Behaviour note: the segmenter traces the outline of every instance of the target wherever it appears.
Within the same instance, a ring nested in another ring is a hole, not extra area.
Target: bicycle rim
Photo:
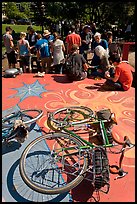
[[[47,194],[58,194],[67,192],[71,189],[77,186],[84,178],[84,174],[87,168],[88,162],[86,157],[80,153],[79,148],[82,144],[82,143],[70,135],[62,133],[51,133],[53,134],[48,134],[40,137],[31,142],[26,148],[22,154],[19,167],[20,173],[23,180],[31,189],[40,193]],[[67,150],[63,150],[63,148],[67,148]]]
[[[22,110],[15,112],[12,113],[3,117],[2,120],[2,127],[5,128],[13,127],[13,126],[15,122],[15,120],[22,120],[25,125],[31,124],[35,122],[43,115],[43,111],[42,110],[32,109],[25,109],[27,110]]]
[[[84,123],[89,121],[90,119],[95,117],[94,114],[94,113],[90,108],[82,106],[76,106],[72,107],[74,106],[70,107],[67,107],[58,109],[52,113],[50,115],[50,121],[51,121],[56,124],[61,126],[64,125],[64,126],[69,125],[75,125]]]

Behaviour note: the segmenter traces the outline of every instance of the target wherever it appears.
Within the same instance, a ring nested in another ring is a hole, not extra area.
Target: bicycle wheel
[[[24,182],[32,189],[40,193],[47,194],[58,194],[66,192],[78,185],[84,178],[88,163],[87,158],[85,153],[85,155],[81,152],[80,152],[79,148],[82,144],[81,142],[70,135],[62,133],[51,133],[53,134],[48,134],[40,137],[36,139],[29,144],[24,151],[21,156],[19,168],[21,176]]]
[[[50,113],[48,118],[50,122],[50,125],[53,126],[52,123],[52,122],[57,125],[56,126],[60,127],[67,126],[67,125],[70,126],[80,124],[87,122],[96,116],[94,116],[94,112],[89,108],[82,106],[77,107],[79,106],[73,107],[67,107],[58,109],[54,112]]]
[[[8,128],[13,127],[13,126],[15,122],[15,120],[22,120],[25,125],[31,124],[35,122],[43,115],[43,111],[42,110],[32,109],[27,109],[25,110],[20,110],[16,112],[10,113],[12,114],[7,115],[2,118],[2,128]]]

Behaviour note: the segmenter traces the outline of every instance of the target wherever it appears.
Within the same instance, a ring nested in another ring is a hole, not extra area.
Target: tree
[[[14,19],[19,20],[17,19],[25,18],[25,19],[29,18],[30,14],[29,4],[31,3],[24,2],[20,3],[20,4],[22,11],[20,11],[17,7],[16,3],[14,2],[7,2],[6,6],[5,11],[6,16],[10,19]]]

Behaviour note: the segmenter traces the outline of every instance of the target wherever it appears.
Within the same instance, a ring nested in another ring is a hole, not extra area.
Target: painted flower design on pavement
[[[36,96],[42,98],[41,94],[44,92],[48,92],[49,91],[45,89],[46,84],[42,85],[42,83],[41,85],[37,79],[35,82],[31,84],[27,84],[23,82],[22,81],[23,85],[24,86],[17,88],[11,88],[18,91],[17,93],[9,97],[10,98],[16,97],[20,97],[20,102],[27,98],[32,96]]]

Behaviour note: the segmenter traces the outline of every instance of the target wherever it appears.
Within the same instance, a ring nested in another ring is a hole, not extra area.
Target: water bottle
[[[74,130],[88,130],[89,127],[90,129],[90,124],[82,123],[84,124],[78,124],[74,126]]]

